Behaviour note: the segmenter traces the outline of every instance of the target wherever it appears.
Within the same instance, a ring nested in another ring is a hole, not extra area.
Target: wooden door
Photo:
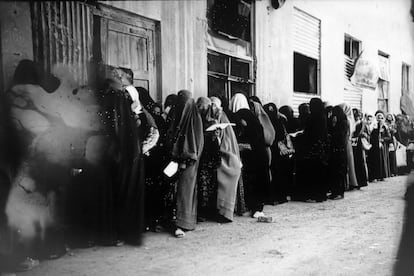
[[[155,101],[159,100],[159,96],[157,92],[156,69],[155,24],[143,19],[121,15],[117,15],[117,13],[112,13],[107,17],[102,17],[101,26],[102,60],[108,65],[127,68],[132,70],[134,75],[134,81],[133,85],[137,87],[140,86],[146,88]]]

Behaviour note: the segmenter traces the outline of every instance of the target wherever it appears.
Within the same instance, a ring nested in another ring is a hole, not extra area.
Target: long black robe
[[[371,140],[372,147],[369,152],[369,160],[368,164],[369,172],[369,181],[378,180],[382,180],[390,176],[389,161],[389,155],[388,144],[391,139],[391,136],[387,127],[384,124],[381,129],[377,127],[371,131]]]
[[[337,121],[335,125],[332,129],[330,143],[330,151],[328,163],[328,174],[329,186],[332,196],[344,196],[347,172],[347,154],[346,150],[348,139],[348,133],[349,127],[348,122],[346,116],[341,107],[336,106],[333,108],[333,112],[332,116],[337,118]]]
[[[301,170],[298,174],[298,184],[299,188],[303,194],[305,200],[309,199],[317,201],[322,201],[326,200],[327,184],[327,169],[328,147],[328,140],[326,116],[324,113],[324,107],[322,101],[318,98],[313,98],[310,102],[310,110],[311,112],[307,120],[302,138],[303,148],[303,158],[301,166]]]
[[[263,206],[266,196],[266,189],[269,185],[270,178],[269,173],[269,159],[265,143],[263,128],[258,118],[248,109],[243,108],[239,110],[231,116],[231,122],[236,123],[235,132],[239,144],[249,144],[252,150],[241,150],[241,157],[243,165],[243,174],[247,174],[247,178],[243,177],[243,182],[246,193],[245,196],[246,196],[248,208],[254,212],[263,210]]]
[[[166,141],[167,150],[171,159],[180,165],[176,189],[176,218],[175,225],[180,228],[188,230],[192,230],[195,228],[197,216],[197,171],[204,143],[203,134],[203,123],[193,98],[191,98],[191,92],[183,90],[178,93],[177,104],[171,112],[171,118]]]
[[[286,126],[287,120],[278,113],[277,108],[275,104],[270,103],[265,105],[264,107],[273,125],[276,134],[275,136],[275,140],[271,148],[272,156],[271,163],[271,167],[270,165],[272,175],[271,184],[272,189],[269,194],[269,199],[274,202],[278,202],[281,203],[286,201],[290,189],[292,185],[293,177],[293,158],[288,155],[282,156],[280,151],[279,144],[280,143],[286,144],[286,134],[287,136]]]

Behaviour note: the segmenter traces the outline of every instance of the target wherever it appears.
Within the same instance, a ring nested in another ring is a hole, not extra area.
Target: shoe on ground
[[[344,195],[335,195],[333,194],[329,196],[329,199],[333,200],[337,200],[345,198],[344,197]]]
[[[21,272],[25,271],[29,271],[36,267],[40,264],[39,260],[33,259],[29,257],[26,257],[22,262],[18,264],[17,271]]]
[[[174,233],[174,236],[177,238],[183,238],[185,235],[184,231],[182,229],[178,228],[177,228]]]
[[[263,212],[257,211],[253,214],[253,218],[255,218],[264,217],[265,215]]]

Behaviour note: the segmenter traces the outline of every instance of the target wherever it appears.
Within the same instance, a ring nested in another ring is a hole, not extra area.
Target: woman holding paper
[[[197,183],[198,189],[198,219],[203,220],[209,218],[213,218],[216,213],[217,181],[217,168],[220,163],[219,141],[218,134],[219,130],[210,128],[210,126],[216,125],[217,121],[211,115],[211,99],[204,97],[199,97],[197,100],[197,106],[203,122],[204,136],[204,145],[202,154],[200,160]]]
[[[219,132],[219,139],[220,143],[219,148],[221,161],[217,169],[217,205],[218,213],[228,221],[232,221],[235,207],[238,184],[241,172],[241,165],[240,154],[236,136],[232,127],[231,126],[227,126]],[[211,103],[212,117],[222,124],[231,124],[226,114],[222,111],[221,102],[217,97],[211,97]]]
[[[197,218],[197,171],[204,143],[203,132],[203,125],[201,117],[197,109],[195,101],[192,97],[192,93],[186,90],[182,90],[178,92],[176,104],[170,112],[169,117],[170,117],[166,143],[167,154],[169,154],[172,161],[176,162],[179,166],[178,177],[176,188],[176,197],[175,202],[176,204],[175,237],[184,237],[184,230],[194,230]]]

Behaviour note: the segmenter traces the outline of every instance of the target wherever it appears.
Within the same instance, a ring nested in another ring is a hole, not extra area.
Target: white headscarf
[[[231,98],[230,105],[230,110],[234,113],[235,113],[241,109],[250,109],[247,99],[245,95],[241,93],[237,93]]]
[[[125,90],[128,92],[132,99],[133,103],[131,106],[132,109],[134,113],[138,114],[142,112],[142,106],[139,99],[139,94],[135,87],[131,85],[129,85],[125,87]]]
[[[210,96],[211,103],[213,103],[217,106],[215,107],[221,108],[222,103],[220,99],[217,97],[212,96],[211,98]]]

